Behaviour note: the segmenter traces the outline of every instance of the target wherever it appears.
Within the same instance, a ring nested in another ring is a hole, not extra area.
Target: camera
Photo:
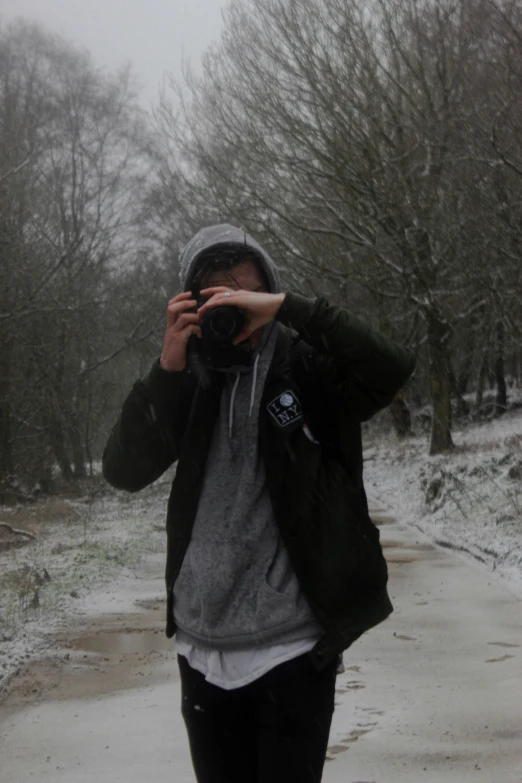
[[[232,306],[219,306],[211,309],[206,312],[203,318],[202,329],[202,340],[209,344],[231,346],[234,339],[241,332],[246,320],[242,311],[238,307]],[[201,297],[195,297],[197,302],[197,310],[208,300]]]
[[[223,370],[235,366],[250,367],[252,360],[252,352],[249,340],[234,346],[233,341],[241,331],[246,322],[246,318],[242,310],[233,305],[213,307],[205,313],[201,327],[202,334],[201,339],[194,336],[189,339],[189,350],[190,364],[197,372],[201,380],[207,379],[207,369],[219,369]],[[201,296],[198,287],[192,286],[192,297],[197,303],[195,312],[209,299]]]

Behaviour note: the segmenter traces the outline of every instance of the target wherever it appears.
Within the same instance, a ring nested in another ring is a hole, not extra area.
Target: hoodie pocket
[[[286,593],[280,593],[268,584],[265,580],[260,586],[257,597],[256,610],[256,615],[257,625],[260,630],[283,625],[294,622],[297,616],[297,602],[296,590],[291,590]]]
[[[299,592],[299,585],[288,556],[281,539],[279,538],[270,564],[259,590],[256,611],[258,618],[263,617],[270,621],[270,625],[277,625],[295,620],[297,609],[297,596]]]

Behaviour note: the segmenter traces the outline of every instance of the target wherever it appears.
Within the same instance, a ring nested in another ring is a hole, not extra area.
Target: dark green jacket
[[[348,311],[330,305],[325,299],[309,300],[289,292],[277,317],[282,324],[263,394],[259,420],[259,438],[276,522],[305,596],[325,632],[309,655],[320,670],[364,632],[383,620],[393,611],[386,589],[387,571],[379,541],[379,532],[369,518],[363,479],[361,423],[389,403],[414,370],[414,355],[371,328]],[[178,461],[167,510],[167,636],[175,634],[173,588],[190,540],[205,469],[205,464],[219,405],[223,377],[217,372],[209,388],[202,387],[189,369],[179,373],[167,373],[155,362],[148,377],[135,383],[108,441],[103,458],[103,475],[114,487],[136,492],[157,479],[173,462]],[[286,410],[279,402],[284,392],[287,405],[291,397],[299,403]],[[304,423],[315,438],[307,437]]]

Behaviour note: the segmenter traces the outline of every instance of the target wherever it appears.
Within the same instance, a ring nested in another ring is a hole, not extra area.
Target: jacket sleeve
[[[411,351],[399,345],[375,330],[362,320],[344,308],[333,306],[324,298],[312,300],[288,292],[276,318],[297,332],[301,338],[317,352],[317,370],[328,387],[335,390],[337,398],[355,407],[358,418],[363,422],[392,402],[396,394],[412,374],[415,366],[415,356]]]
[[[135,383],[124,403],[119,417],[110,435],[103,454],[102,465],[104,478],[115,488],[135,492],[156,481],[177,459],[186,415],[183,410],[183,388],[186,384],[186,371],[178,373],[164,371],[156,359],[147,377]]]

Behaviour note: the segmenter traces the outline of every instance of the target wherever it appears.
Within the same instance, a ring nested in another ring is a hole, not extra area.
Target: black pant
[[[276,667],[257,680],[243,687],[228,691],[207,682],[203,675],[191,668],[183,656],[178,656],[182,688],[182,714],[187,728],[193,764],[198,783],[317,783],[321,780],[334,706],[337,659],[321,673],[314,669],[309,657],[305,654]]]

